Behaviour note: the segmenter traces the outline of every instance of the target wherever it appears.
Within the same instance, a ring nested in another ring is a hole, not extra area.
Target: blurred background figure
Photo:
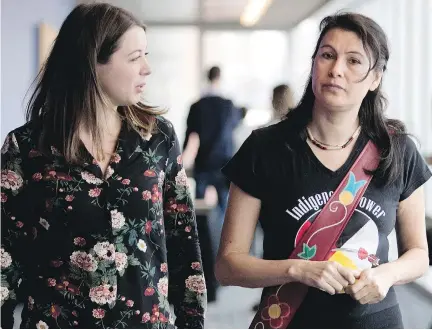
[[[271,121],[266,125],[271,125],[277,123],[285,116],[286,116],[290,109],[294,108],[294,98],[293,93],[290,87],[286,84],[282,84],[277,86],[273,90],[272,98],[272,102],[273,112]]]
[[[221,94],[219,85],[221,77],[221,71],[219,67],[215,66],[208,71],[208,88],[200,99],[200,100],[192,104],[187,120],[187,126],[184,147],[183,160],[188,167],[193,166],[193,175],[196,185],[196,198],[203,199],[208,186],[214,186],[217,192],[219,212],[218,218],[222,221],[226,208],[228,189],[227,182],[220,171],[221,167],[232,157],[234,151],[233,136],[233,132],[240,120],[240,111],[236,108],[231,100],[224,98]],[[190,148],[188,145],[191,134],[192,134]]]
[[[383,88],[389,102],[387,116],[403,121],[419,142],[420,151],[432,165],[432,55],[432,4],[430,0],[350,0],[317,0],[299,1],[277,0],[185,0],[180,2],[176,0],[45,0],[40,2],[29,0],[1,0],[2,39],[1,73],[2,77],[1,96],[1,140],[14,128],[24,124],[24,99],[30,85],[50,51],[61,24],[77,3],[107,2],[131,11],[147,25],[148,59],[152,69],[144,93],[146,103],[169,110],[165,116],[172,122],[180,142],[187,140],[183,154],[188,171],[192,194],[195,195],[195,161],[201,141],[199,134],[188,129],[187,119],[194,103],[201,98],[212,95],[231,100],[234,105],[247,108],[233,132],[233,152],[240,146],[253,129],[274,123],[282,116],[273,112],[272,89],[282,84],[289,86],[292,96],[292,105],[282,106],[282,112],[296,105],[304,89],[309,72],[314,43],[309,41],[316,40],[319,31],[317,27],[322,18],[338,11],[352,11],[369,16],[382,26],[388,36],[392,51]],[[259,298],[261,290],[232,287],[222,287],[217,290],[213,273],[213,244],[218,244],[218,232],[209,225],[222,220],[216,217],[218,208],[218,195],[214,186],[210,185],[205,190],[203,198],[193,196],[194,200],[209,301],[205,327],[210,328],[246,328],[253,315],[251,307]],[[399,286],[397,290],[406,328],[428,328],[432,322],[432,270],[426,276],[409,285]],[[428,182],[425,187],[427,226],[432,229],[432,183]],[[209,69],[216,65],[222,70],[214,89],[208,79]],[[260,255],[262,248],[258,232],[257,238],[251,248],[251,254]],[[396,233],[391,233],[392,247],[396,246]],[[398,258],[397,248],[391,251],[392,258]],[[216,122],[211,122],[211,130]]]
[[[216,290],[218,286],[214,277],[213,263],[218,249],[223,221],[227,203],[229,184],[220,171],[221,167],[225,165],[232,156],[234,152],[233,131],[240,121],[240,110],[235,107],[232,101],[223,97],[220,89],[221,69],[216,66],[212,66],[207,73],[208,84],[201,98],[191,106],[187,119],[187,125],[184,144],[183,161],[186,167],[190,169],[189,175],[193,177],[195,188],[195,199],[210,203],[215,200],[217,207],[208,213],[208,217],[201,219],[199,229],[204,247],[204,264],[210,301],[216,300]]]

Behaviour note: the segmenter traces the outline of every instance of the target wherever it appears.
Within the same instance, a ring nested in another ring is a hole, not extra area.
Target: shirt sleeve
[[[245,141],[238,151],[233,157],[222,169],[222,173],[233,183],[245,192],[258,199],[262,199],[264,186],[263,181],[261,161],[262,161],[259,155],[259,148],[255,132],[252,133]]]
[[[192,132],[198,133],[197,125],[196,120],[196,106],[195,104],[191,106],[187,119],[186,124],[187,127],[185,135],[185,139],[183,145],[183,149],[185,149],[188,143],[189,137]]]
[[[426,162],[422,156],[419,152],[414,142],[410,137],[406,137],[405,151],[404,156],[404,164],[403,179],[402,192],[400,196],[400,201],[402,201],[409,197],[413,192],[429,180],[432,175],[431,171],[428,166]]]
[[[167,247],[169,278],[169,302],[173,304],[176,317],[176,327],[181,328],[197,329],[204,327],[204,315],[206,307],[207,297],[205,281],[201,258],[194,207],[189,188],[186,174],[182,164],[178,139],[173,129],[171,139],[166,174],[164,197],[165,228],[167,239]]]
[[[19,286],[23,279],[23,260],[26,252],[29,253],[27,247],[29,235],[26,211],[25,203],[23,203],[23,193],[25,186],[22,161],[23,162],[15,134],[9,134],[6,138],[2,149],[1,166],[1,272],[1,328],[12,328],[14,321],[13,313],[20,297]]]

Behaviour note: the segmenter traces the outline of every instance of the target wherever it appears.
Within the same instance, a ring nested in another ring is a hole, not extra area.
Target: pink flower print
[[[185,204],[178,204],[177,207],[177,211],[180,213],[185,213],[189,211],[189,209],[187,205]]]
[[[72,202],[73,201],[75,197],[72,195],[67,195],[65,198],[66,201],[68,202]]]
[[[178,186],[182,186],[187,187],[188,185],[188,179],[184,168],[183,167],[177,174],[175,178],[176,185]]]
[[[92,255],[81,251],[77,251],[73,252],[70,258],[72,264],[86,271],[93,272],[97,269],[98,265],[97,261],[96,261]]]
[[[40,181],[42,178],[42,174],[40,173],[35,173],[34,175],[33,173],[32,179],[35,181]]]
[[[192,230],[191,226],[186,226],[185,228],[185,232],[189,232],[187,233],[191,232],[191,228]]]
[[[78,246],[82,247],[86,245],[86,240],[84,238],[80,237],[76,237],[75,239],[74,237],[74,244]]]
[[[160,271],[164,273],[167,273],[168,269],[167,263],[162,263],[160,266]]]
[[[125,223],[125,218],[122,212],[119,212],[116,208],[115,210],[111,210],[111,219],[112,227],[115,229],[120,229]]]
[[[145,230],[146,234],[150,234],[152,229],[152,223],[151,221],[147,221],[145,225]]]
[[[204,278],[202,275],[192,275],[187,278],[185,282],[186,286],[189,290],[197,293],[202,294],[206,292],[206,286]]]
[[[104,284],[90,289],[89,296],[91,301],[101,305],[113,303],[116,299],[117,291],[117,286],[112,286],[108,284]]]
[[[142,199],[146,201],[147,201],[151,199],[151,192],[147,190],[143,192],[142,195]]]
[[[92,313],[94,318],[99,319],[103,319],[105,315],[105,310],[100,308],[96,309],[93,309]]]
[[[155,292],[155,290],[153,288],[149,287],[144,291],[144,295],[147,296],[152,296]]]
[[[150,321],[150,314],[147,312],[148,313],[144,313],[142,316],[142,321],[140,322],[146,323]]]
[[[94,250],[98,257],[103,258],[101,259],[113,261],[115,260],[115,248],[114,244],[110,244],[110,243],[106,241],[107,242],[99,242],[94,246]]]
[[[161,313],[159,316],[159,321],[162,323],[167,323],[168,321],[168,320],[165,316],[165,315]]]
[[[149,170],[151,169],[147,170],[144,172],[144,176],[149,177],[156,177],[156,172],[153,170]]]
[[[6,194],[2,192],[1,195],[1,202],[3,203],[7,202],[7,195]]]
[[[23,180],[20,175],[12,171],[8,170],[2,170],[1,173],[1,187],[5,189],[9,189],[13,191],[19,190],[23,184]]]
[[[95,176],[95,175],[89,172],[85,171],[81,173],[81,175],[82,179],[86,181],[87,183],[92,184],[99,185],[103,183],[103,181]]]
[[[166,277],[164,277],[160,279],[157,285],[158,286],[158,290],[161,295],[167,297],[168,293],[168,278]]]
[[[19,221],[17,223],[16,221],[16,225],[18,228],[22,228],[24,226],[23,222]]]
[[[56,286],[56,280],[52,278],[50,278],[46,281],[48,282],[48,286],[52,287]]]
[[[135,302],[131,300],[127,300],[126,302],[126,306],[131,308],[132,306],[133,308],[134,303]]]
[[[159,199],[159,192],[158,192],[154,194],[153,194],[151,198],[151,199],[153,203],[157,203]]]
[[[192,262],[191,267],[192,269],[196,270],[200,270],[201,268],[201,264],[198,262]]]
[[[90,197],[94,197],[95,198],[99,196],[102,190],[101,188],[93,188],[95,189],[90,189],[89,191],[89,195]]]
[[[124,253],[119,252],[115,252],[115,263],[117,271],[121,271],[126,268],[127,262],[127,255]]]
[[[7,252],[6,252],[4,248],[1,248],[1,268],[4,269],[9,267],[12,263],[12,259],[11,255]]]
[[[123,179],[121,183],[124,185],[129,185],[130,184],[130,180],[128,179]]]
[[[182,161],[182,157],[180,154],[177,158],[177,163],[178,165],[182,165],[183,159]]]

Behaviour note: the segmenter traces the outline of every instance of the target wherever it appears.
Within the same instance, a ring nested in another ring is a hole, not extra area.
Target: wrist
[[[382,264],[375,269],[379,272],[379,275],[383,276],[389,284],[389,286],[392,286],[396,284],[399,280],[398,276],[398,272],[395,266],[392,262],[387,262],[389,263]]]
[[[287,278],[287,282],[301,282],[303,281],[303,277],[304,271],[303,272],[305,262],[307,262],[308,261],[300,260],[287,260],[287,266],[286,270]]]

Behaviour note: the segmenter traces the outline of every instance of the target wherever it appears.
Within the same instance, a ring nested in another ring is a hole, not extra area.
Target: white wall
[[[195,27],[190,27],[149,27],[147,32],[148,46],[149,53],[148,57],[152,72],[149,77],[145,92],[145,97],[151,104],[164,108],[168,110],[166,117],[172,121],[181,144],[183,142],[186,128],[186,120],[190,105],[195,102],[199,95],[199,80],[200,74],[198,62],[199,48],[199,30]]]
[[[43,0],[39,1],[27,0],[1,0],[1,121],[1,141],[2,143],[7,133],[13,129],[25,123],[24,116],[25,103],[23,102],[25,95],[37,73],[38,67],[38,24],[44,21],[49,24],[59,28],[62,22],[75,5],[76,0]]]

